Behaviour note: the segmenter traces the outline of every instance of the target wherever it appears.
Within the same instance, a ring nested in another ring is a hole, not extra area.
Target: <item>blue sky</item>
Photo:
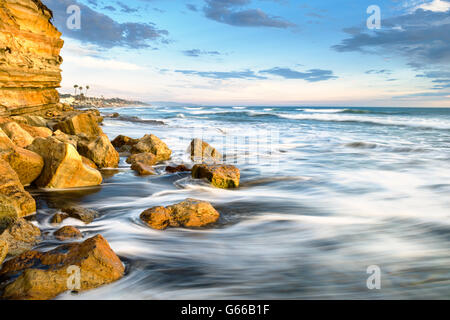
[[[54,22],[63,34],[65,45],[61,54],[64,59],[62,92],[73,92],[73,84],[90,85],[92,95],[116,96],[151,101],[167,101],[211,105],[299,105],[348,106],[411,106],[450,107],[450,0],[411,1],[337,0],[309,1],[287,0],[71,0],[43,0],[45,4],[54,11]],[[71,5],[78,5],[81,10],[81,30],[69,30],[65,24],[69,15],[65,10]],[[369,16],[366,9],[371,5],[378,5],[381,11],[381,30],[369,30],[365,24]]]

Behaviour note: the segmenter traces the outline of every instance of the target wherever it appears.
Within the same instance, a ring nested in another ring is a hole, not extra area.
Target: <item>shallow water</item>
[[[86,237],[101,233],[127,266],[127,275],[116,283],[78,295],[64,294],[61,299],[394,299],[416,298],[449,299],[450,293],[450,109],[365,108],[235,107],[175,107],[154,106],[113,109],[102,109],[104,113],[118,112],[123,116],[120,120],[106,118],[103,129],[111,139],[120,134],[136,138],[151,132],[164,140],[175,153],[168,164],[189,163],[186,150],[192,137],[202,137],[227,155],[227,161],[236,161],[242,176],[242,186],[237,190],[217,190],[200,181],[190,179],[188,174],[166,174],[163,165],[157,166],[158,176],[136,177],[122,157],[119,170],[104,170],[105,182],[100,187],[60,192],[32,191],[38,199],[37,225],[47,233],[56,229],[47,221],[59,207],[75,203],[100,211],[101,218],[86,226],[74,220],[65,220],[64,225],[78,225]],[[210,201],[222,215],[220,221],[210,228],[197,230],[173,229],[162,231],[150,230],[139,221],[139,213],[152,206],[173,204],[189,197]],[[367,267],[372,265],[381,267],[381,290],[369,290],[366,285]],[[49,236],[38,248],[46,250],[59,244]],[[165,125],[135,121],[133,115],[145,120],[162,120]]]

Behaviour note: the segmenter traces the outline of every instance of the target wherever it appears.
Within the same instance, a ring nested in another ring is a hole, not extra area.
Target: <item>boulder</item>
[[[36,205],[35,201],[28,192],[26,192],[17,174],[6,161],[0,158],[0,220],[4,218],[13,218],[26,216],[32,214],[36,211]]]
[[[10,122],[3,125],[2,128],[4,132],[11,140],[16,146],[21,147],[26,147],[32,143],[34,139],[33,137],[18,124],[15,122]]]
[[[0,128],[0,158],[6,161],[18,175],[22,185],[28,185],[38,178],[42,171],[44,165],[43,158],[39,155],[31,151],[15,146],[9,138],[5,135]]]
[[[141,153],[137,154],[134,154],[128,157],[126,161],[127,163],[132,164],[136,162],[139,162],[145,165],[150,166],[157,164],[157,158],[154,154],[150,153]]]
[[[91,113],[82,113],[80,114],[72,115],[67,117],[56,125],[54,129],[59,130],[67,134],[72,135],[77,135],[83,133],[89,136],[98,136],[104,133],[98,125],[97,117]]]
[[[120,135],[119,135],[111,142],[114,147],[120,152],[128,152],[130,151],[132,146],[133,146],[139,142],[139,139],[134,139],[126,136]]]
[[[80,138],[78,144],[78,152],[83,156],[91,160],[95,163],[97,167],[102,168],[117,168],[120,158],[118,153],[111,143],[106,135],[104,133],[98,137],[92,139]]]
[[[76,206],[77,207],[70,207],[62,209],[63,214],[66,214],[66,217],[62,216],[60,217],[64,219],[67,218],[73,218],[81,221],[85,223],[86,224],[88,224],[94,221],[94,219],[100,216],[99,212],[98,212],[94,210]]]
[[[180,203],[166,207],[153,207],[141,213],[140,217],[142,221],[146,223],[149,227],[160,230],[164,230],[168,227],[203,227],[216,222],[219,219],[220,215],[209,202],[192,199],[188,199]]]
[[[55,214],[54,214],[50,220],[50,223],[54,224],[58,224],[62,223],[65,219],[69,218],[69,215],[66,213],[59,212]]]
[[[234,166],[230,165],[211,165],[202,164],[196,165],[192,168],[192,177],[198,179],[207,179],[214,186],[218,188],[235,188],[239,187],[240,179],[240,173],[239,169]]]
[[[25,124],[20,124],[20,127],[26,131],[34,138],[39,137],[46,138],[50,136],[52,136],[53,132],[49,128],[43,127],[35,127]]]
[[[68,135],[63,132],[59,130],[57,130],[53,133],[53,137],[62,142],[71,144],[72,145],[77,149],[79,137],[72,135]]]
[[[16,300],[46,300],[51,299],[68,290],[75,290],[83,291],[96,288],[113,282],[123,277],[125,269],[123,264],[110,247],[108,243],[100,234],[80,243],[66,244],[46,253],[35,251],[30,251],[8,261],[4,263],[0,273],[0,277],[8,279],[4,288],[2,298]],[[79,288],[75,288],[77,281],[73,278],[79,270]]]
[[[0,241],[3,241],[7,243],[9,248],[8,253],[9,255],[14,256],[21,254],[31,249],[39,242],[41,234],[40,230],[35,226],[31,223],[22,218],[15,219],[7,219],[3,220],[2,226],[0,228]]]
[[[171,166],[167,166],[165,170],[169,173],[185,172],[189,172],[192,170],[183,165],[179,165],[175,167]]]
[[[92,186],[100,185],[103,181],[100,172],[83,164],[81,157],[74,147],[70,144],[62,142],[53,137],[47,138],[36,138],[32,145],[29,146],[29,150],[37,153],[44,158],[44,168],[40,176],[36,181],[36,185],[44,188],[61,189]]]
[[[83,156],[82,155],[82,160],[83,164],[84,164],[94,169],[98,169],[97,165],[91,160]]]
[[[29,115],[24,115],[20,116],[15,116],[11,117],[13,120],[21,124],[25,124],[29,126],[36,127],[48,127],[47,120],[39,116]]]
[[[200,139],[193,139],[190,145],[189,149],[192,161],[201,163],[208,162],[217,162],[222,160],[222,156],[216,149],[211,146],[206,142]]]
[[[0,240],[0,266],[1,266],[8,253],[9,245],[6,241]]]
[[[63,241],[73,239],[78,239],[82,238],[82,234],[76,227],[70,226],[65,226],[59,229],[60,230],[55,231],[54,236],[59,240]]]
[[[164,142],[154,135],[145,135],[143,138],[139,139],[139,142],[132,146],[131,151],[132,154],[145,153],[151,153],[155,155],[158,162],[161,161],[169,160],[172,152]]]

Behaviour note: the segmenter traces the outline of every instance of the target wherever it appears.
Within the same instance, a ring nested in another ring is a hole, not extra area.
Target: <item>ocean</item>
[[[169,107],[155,106],[101,109],[104,114],[119,112],[119,119],[105,118],[103,129],[111,139],[121,134],[136,138],[151,133],[161,138],[173,151],[172,161],[156,166],[157,176],[137,177],[122,157],[118,170],[105,170],[103,186],[69,191],[32,191],[38,202],[37,223],[45,234],[57,229],[48,221],[58,207],[71,203],[98,210],[102,216],[88,226],[69,218],[63,225],[77,225],[86,237],[101,233],[126,265],[126,276],[113,284],[80,294],[65,293],[60,299],[450,299],[450,109],[412,108],[216,107]],[[191,179],[188,173],[167,174],[164,169],[167,164],[191,163],[187,151],[192,138],[202,138],[225,154],[227,161],[241,169],[241,188],[234,190],[214,189],[203,181]],[[222,214],[218,224],[204,229],[171,229],[160,231],[149,229],[139,219],[140,213],[150,207],[177,203],[188,197],[209,201]],[[380,289],[368,286],[374,267],[379,270]],[[49,235],[38,247],[44,251],[60,244]]]

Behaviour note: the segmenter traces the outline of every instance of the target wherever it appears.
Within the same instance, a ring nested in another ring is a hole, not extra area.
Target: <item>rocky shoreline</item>
[[[31,186],[47,190],[56,190],[97,186],[103,182],[102,169],[118,168],[120,157],[126,157],[126,161],[138,176],[155,175],[154,165],[161,164],[171,159],[172,152],[168,145],[155,135],[148,134],[138,140],[121,135],[110,141],[101,128],[103,118],[97,110],[80,111],[66,106],[66,110],[46,117],[28,115],[26,116],[0,117],[0,170],[1,174],[0,201],[0,294],[2,299],[51,299],[68,290],[63,281],[68,277],[63,268],[74,265],[79,267],[82,277],[81,291],[98,287],[120,279],[124,274],[124,265],[111,249],[105,239],[98,235],[86,240],[75,226],[58,227],[66,218],[73,218],[90,225],[100,214],[88,208],[76,207],[56,208],[51,221],[55,228],[52,236],[63,244],[51,252],[47,253],[31,250],[42,238],[41,231],[26,219],[36,214],[36,201],[24,188]],[[214,148],[200,139],[194,139],[188,147],[192,163],[166,167],[167,172],[191,172],[192,178],[203,179],[218,188],[235,188],[239,186],[240,172],[236,167],[222,164],[223,156]],[[139,217],[151,229],[162,230],[170,227],[196,228],[213,226],[220,216],[219,212],[207,202],[194,199],[187,199],[180,203],[165,207],[155,207],[145,210]],[[102,259],[106,254],[108,271],[103,271],[105,264],[89,257],[94,254]],[[65,242],[83,240],[69,245]]]
[[[55,208],[50,221],[53,227],[50,234],[45,234],[31,222],[39,213],[39,205],[28,191],[30,186],[43,192],[59,190],[73,190],[101,185],[108,169],[117,168],[121,157],[126,157],[128,163],[138,176],[155,175],[154,165],[164,163],[171,159],[172,151],[166,143],[150,132],[138,140],[119,135],[111,142],[101,127],[104,116],[121,119],[119,114],[101,115],[97,108],[103,107],[145,104],[138,102],[119,99],[87,98],[82,95],[61,100],[56,88],[60,86],[61,77],[60,66],[62,59],[59,54],[64,42],[60,39],[61,33],[51,24],[52,12],[39,0],[6,0],[0,3],[0,39],[7,45],[0,52],[0,299],[39,300],[53,299],[65,291],[84,291],[111,283],[123,277],[125,273],[125,265],[110,247],[106,239],[100,233],[87,238],[74,226],[59,226],[67,218],[79,220],[87,225],[99,218],[100,214],[89,208],[65,205]],[[165,207],[153,207],[141,213],[140,218],[145,225],[157,231],[171,227],[196,228],[214,226],[221,214],[209,203],[194,199],[187,200]],[[165,172],[191,171],[192,178],[203,179],[218,188],[239,188],[240,173],[237,168],[222,164],[223,156],[206,142],[194,138],[189,147],[192,163],[167,167]],[[51,237],[60,245],[48,252],[33,250],[45,237]],[[157,121],[141,120],[150,125],[165,125]],[[140,119],[127,119],[134,122]]]

